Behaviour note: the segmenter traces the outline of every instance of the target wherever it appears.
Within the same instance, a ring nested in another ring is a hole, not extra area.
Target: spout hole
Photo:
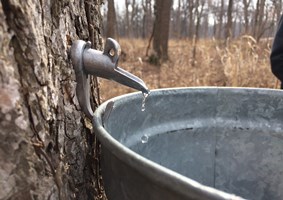
[[[115,54],[115,50],[112,48],[111,50],[110,48],[109,55],[113,57]]]

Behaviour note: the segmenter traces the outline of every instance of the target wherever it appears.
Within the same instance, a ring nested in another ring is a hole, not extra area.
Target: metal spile
[[[137,90],[142,91],[142,93],[148,94],[149,91],[143,80],[121,68],[118,65],[119,56],[121,51],[119,43],[115,40],[111,38],[108,38],[105,44],[104,51],[94,50],[96,49],[91,49],[91,43],[80,40],[75,41],[72,45],[71,50],[71,58],[72,62],[76,75],[76,80],[77,84],[76,91],[77,97],[82,110],[90,119],[94,115],[90,105],[90,87],[88,75],[94,75],[103,78],[115,81],[119,83]]]

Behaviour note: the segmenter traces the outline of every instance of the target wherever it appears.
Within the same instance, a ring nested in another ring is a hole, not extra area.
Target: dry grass
[[[276,79],[271,73],[269,60],[271,41],[262,41],[258,43],[250,36],[244,36],[239,39],[227,42],[225,45],[222,41],[210,40],[199,40],[197,44],[196,55],[196,60],[192,61],[192,50],[193,48],[191,40],[171,40],[169,43],[169,51],[170,61],[164,63],[160,66],[151,65],[145,61],[147,59],[144,57],[147,44],[147,40],[120,40],[119,42],[123,51],[127,55],[120,58],[119,66],[125,69],[143,79],[150,89],[176,87],[209,86],[244,87],[278,88]],[[110,81],[100,79],[100,92],[103,101],[109,98],[134,91],[134,90]],[[190,64],[195,61],[195,67]]]

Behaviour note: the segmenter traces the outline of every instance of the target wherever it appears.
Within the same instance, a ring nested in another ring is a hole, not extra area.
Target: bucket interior
[[[104,126],[108,133],[122,144],[146,158],[198,182],[211,187],[249,199],[283,199],[283,96],[281,91],[258,89],[246,89],[197,88],[193,89],[154,90],[146,100],[145,111],[141,111],[142,99],[142,94],[129,95],[115,100],[114,106],[110,114],[104,122]]]

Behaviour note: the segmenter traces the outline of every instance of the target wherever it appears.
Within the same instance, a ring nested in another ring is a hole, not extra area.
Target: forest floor
[[[169,40],[169,61],[158,66],[147,63],[148,58],[145,56],[146,48],[148,44],[148,40],[134,39],[120,39],[119,41],[123,53],[120,57],[119,66],[144,80],[149,89],[180,87],[213,86],[238,87],[275,88],[279,88],[279,83],[271,72],[269,59],[272,40],[263,40],[257,43],[251,36],[242,36],[241,38],[226,42],[214,40],[199,40],[196,44],[196,55],[194,60],[193,56],[194,42],[191,40]],[[99,79],[102,102],[112,97],[136,91],[135,90],[107,80]]]

